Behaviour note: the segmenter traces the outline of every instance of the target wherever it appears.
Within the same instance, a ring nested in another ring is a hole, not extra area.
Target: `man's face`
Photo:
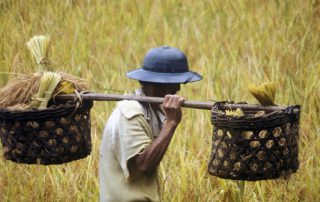
[[[179,83],[175,83],[171,84],[167,83],[169,84],[157,84],[154,89],[154,94],[158,97],[165,97],[165,95],[169,94],[173,94],[172,95],[177,93],[180,89],[180,85]]]

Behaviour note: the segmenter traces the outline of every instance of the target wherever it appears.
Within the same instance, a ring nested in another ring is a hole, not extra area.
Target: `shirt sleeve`
[[[113,140],[113,148],[115,155],[119,162],[122,170],[124,174],[126,181],[130,181],[142,175],[138,170],[135,165],[129,165],[129,160],[139,154],[143,152],[144,149],[150,145],[152,140],[148,134],[151,131],[148,131],[148,127],[146,126],[146,122],[143,115],[139,115],[128,118],[120,114],[119,121],[119,125],[118,130]]]

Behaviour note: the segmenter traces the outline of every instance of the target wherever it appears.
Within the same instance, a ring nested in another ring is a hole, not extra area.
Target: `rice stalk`
[[[49,59],[50,37],[41,35],[31,38],[27,43],[27,47],[28,47],[40,68],[38,73],[20,76],[13,80],[6,86],[0,89],[0,108],[7,108],[11,110],[22,110],[34,107],[37,108],[44,108],[48,103],[52,96],[60,94],[70,94],[76,91],[80,92],[88,90],[88,84],[85,80],[63,72],[54,73],[44,72],[50,69],[49,67],[50,63]]]
[[[77,91],[80,92],[87,91],[89,88],[88,82],[86,80],[72,75],[64,72],[59,72],[60,77],[61,75],[61,80],[62,82],[65,81],[72,84]],[[58,91],[54,93],[55,94],[59,93],[58,92]]]
[[[55,88],[55,93],[58,94],[70,94],[75,93],[75,88],[73,83],[66,81],[63,81],[59,82],[59,83],[56,89]]]
[[[32,96],[38,91],[40,79],[42,75],[41,73],[34,73],[36,74],[24,75],[20,76],[13,80],[7,85],[4,87],[0,89],[0,107],[3,108],[16,105],[19,104],[26,104],[30,103]]]
[[[225,114],[228,116],[235,116],[239,117],[244,116],[244,114],[242,110],[240,109],[242,108],[238,108],[235,110],[225,110]]]
[[[48,36],[47,36],[40,35],[32,37],[27,43],[27,46],[31,52],[37,63],[39,67],[39,71],[43,72],[41,71],[49,70],[50,63],[49,58],[50,41],[50,37]]]
[[[31,107],[40,109],[44,109],[47,108],[47,105],[53,94],[54,90],[57,86],[61,80],[61,76],[57,73],[51,72],[44,72],[40,80],[40,84],[39,89],[35,96],[32,98]]]
[[[276,104],[274,102],[275,98],[275,93],[276,87],[275,89],[275,84],[271,82],[267,82],[260,85],[250,84],[248,87],[250,93],[258,100],[260,104],[266,106],[271,106]]]

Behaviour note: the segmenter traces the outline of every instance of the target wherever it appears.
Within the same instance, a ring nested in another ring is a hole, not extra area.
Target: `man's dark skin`
[[[166,119],[158,137],[140,154],[131,159],[130,161],[135,164],[140,171],[144,173],[149,173],[155,170],[159,164],[163,157],[169,145],[174,133],[176,128],[180,122],[182,117],[181,106],[185,99],[179,95],[175,95],[180,89],[180,84],[143,84],[142,89],[146,96],[159,97],[164,97],[164,100],[162,106],[166,114]],[[161,107],[158,105],[151,105],[155,109]]]

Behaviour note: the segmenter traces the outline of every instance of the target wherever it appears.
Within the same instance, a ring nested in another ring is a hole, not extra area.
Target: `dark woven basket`
[[[289,177],[292,173],[296,172],[299,166],[298,155],[299,121],[300,106],[289,107],[285,110],[279,111],[270,111],[261,116],[257,116],[258,110],[251,110],[249,111],[243,110],[244,116],[240,117],[226,116],[221,104],[216,104],[212,109],[212,117],[211,121],[214,126],[212,151],[208,167],[211,175],[226,179],[255,181],[259,180],[276,179],[281,177],[285,178]],[[293,109],[297,109],[298,113],[294,113]]]
[[[93,101],[84,101],[81,105],[73,102],[69,102],[55,106],[55,105],[43,110],[39,110],[35,109],[22,111],[10,111],[6,109],[0,109],[0,135],[3,148],[3,154],[4,158],[18,163],[37,164],[49,165],[50,164],[60,164],[83,158],[90,154],[91,150],[91,134],[90,111]]]

